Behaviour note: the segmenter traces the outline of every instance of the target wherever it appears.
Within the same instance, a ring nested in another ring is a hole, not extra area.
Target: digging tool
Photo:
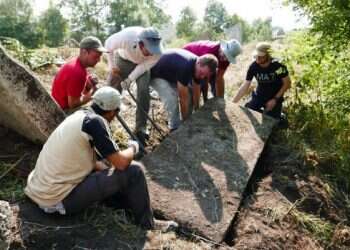
[[[131,94],[130,88],[126,88],[127,91],[133,100],[140,109],[145,114],[147,118],[151,123],[160,135],[164,138],[165,137],[164,133],[165,134],[163,130],[159,127],[142,107],[138,101],[132,93]]]
[[[139,140],[132,132],[126,123],[120,116],[118,113],[116,116],[118,120],[133,140],[137,141],[139,144],[139,146],[141,150],[143,153],[147,153],[147,152],[144,147],[142,143]]]

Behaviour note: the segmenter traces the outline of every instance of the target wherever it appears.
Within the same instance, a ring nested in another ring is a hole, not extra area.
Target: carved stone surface
[[[188,120],[160,144],[156,150],[142,159],[147,175],[153,209],[166,218],[175,220],[183,226],[192,230],[201,235],[216,241],[222,240],[238,208],[244,191],[261,153],[276,121],[258,113],[220,99],[211,99]]]
[[[45,142],[49,135],[65,117],[65,114],[48,93],[37,78],[28,70],[22,65],[7,54],[4,48],[0,45],[0,123],[14,130],[32,141],[41,143]]]

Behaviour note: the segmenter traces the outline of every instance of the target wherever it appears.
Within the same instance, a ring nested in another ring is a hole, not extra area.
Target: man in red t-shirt
[[[208,80],[211,85],[211,89],[214,96],[224,97],[224,75],[230,63],[236,63],[236,58],[241,52],[241,47],[240,43],[236,40],[231,40],[227,42],[225,41],[220,42],[208,41],[197,41],[186,44],[183,48],[189,51],[198,56],[201,56],[205,54],[212,54],[217,58],[218,62],[218,72],[211,79],[207,79],[206,81],[201,83],[202,85],[202,90],[204,101],[208,100],[207,99],[208,87]]]
[[[96,89],[97,79],[88,74],[86,68],[95,66],[100,60],[102,53],[107,51],[102,45],[101,41],[95,37],[90,36],[83,39],[80,44],[80,52],[78,57],[74,58],[63,66],[56,75],[54,79],[51,94],[62,109],[68,111],[78,107],[90,101],[94,92]]]

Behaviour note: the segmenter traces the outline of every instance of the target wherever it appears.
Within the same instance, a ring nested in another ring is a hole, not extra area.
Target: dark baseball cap
[[[100,52],[105,53],[103,52],[108,52],[103,46],[100,40],[96,37],[92,36],[88,36],[88,37],[83,38],[80,43],[79,47],[82,49],[93,49]]]
[[[163,50],[161,43],[161,37],[159,33],[156,29],[152,27],[147,27],[149,28],[145,28],[139,35],[139,40],[143,42],[144,44],[146,49],[152,54],[157,55],[162,54],[162,50]]]

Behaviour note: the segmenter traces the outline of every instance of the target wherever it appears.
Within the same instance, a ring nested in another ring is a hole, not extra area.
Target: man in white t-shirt
[[[136,111],[136,120],[135,133],[143,143],[148,138],[147,123],[147,118],[146,114],[149,110],[150,100],[149,88],[150,76],[150,70],[158,61],[162,52],[161,39],[159,32],[155,29],[151,27],[147,28],[139,27],[134,27],[128,27],[110,36],[105,42],[105,47],[109,52],[108,57],[109,75],[107,81],[109,85],[115,87],[121,92],[123,88],[128,88],[133,81],[136,81],[137,87],[137,99],[139,104]]]

